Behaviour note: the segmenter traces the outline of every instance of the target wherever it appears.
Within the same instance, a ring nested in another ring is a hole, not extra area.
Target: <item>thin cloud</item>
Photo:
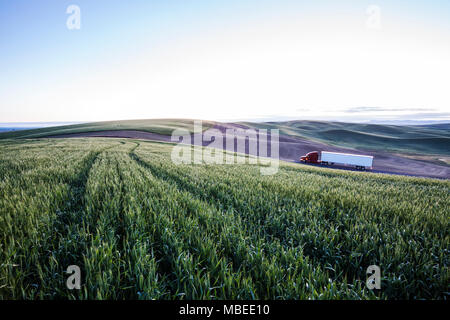
[[[404,119],[449,119],[450,117],[450,113],[448,112],[430,112],[426,113],[419,113],[409,114],[401,117]]]
[[[374,107],[368,107],[363,106],[359,107],[354,107],[343,110],[343,112],[348,113],[354,113],[373,112],[429,112],[434,110],[436,109],[426,108],[394,108]]]

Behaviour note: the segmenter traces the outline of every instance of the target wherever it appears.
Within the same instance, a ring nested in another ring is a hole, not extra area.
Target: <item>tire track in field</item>
[[[216,199],[221,200],[212,190],[203,190],[187,181],[180,178],[180,174],[187,178],[190,176],[181,172],[173,173],[168,171],[167,168],[160,167],[156,168],[156,166],[141,159],[137,154],[134,153],[130,156],[142,166],[147,169],[156,177],[167,183],[175,186],[179,190],[189,193],[192,197],[201,201],[220,212],[223,208],[214,201],[207,201]],[[309,257],[323,273],[328,276],[332,276],[328,271],[322,270],[323,262],[320,257],[321,256],[318,252],[318,247],[310,250],[306,247],[302,246],[303,250],[303,255]],[[288,240],[283,237],[285,236],[280,237],[277,233],[273,233],[270,229],[266,229],[263,236],[268,242],[272,242],[273,238],[277,238],[281,241]],[[267,218],[267,213],[263,212],[264,216],[259,217],[260,222],[256,222],[259,226],[263,227],[264,222]],[[240,209],[229,203],[223,203],[226,205],[231,206],[235,211]],[[336,274],[335,280],[340,281],[342,273]],[[349,277],[350,280],[359,279],[355,270],[354,277]],[[245,221],[247,218],[238,216]],[[230,259],[234,259],[232,255]]]
[[[55,235],[39,243],[38,250],[39,254],[30,271],[23,275],[22,282],[26,285],[31,285],[37,287],[41,286],[52,290],[40,298],[55,298],[64,287],[64,272],[66,267],[72,264],[71,254],[65,246],[67,242],[63,240],[70,233],[69,224],[74,222],[77,217],[77,213],[81,210],[86,181],[91,167],[102,150],[97,151],[88,151],[86,156],[81,162],[81,170],[67,181],[62,180],[57,183],[68,184],[68,190],[65,204],[61,209],[57,209],[54,217],[49,221],[48,230]],[[26,246],[23,249],[25,256],[30,249]]]
[[[167,183],[175,186],[178,190],[186,192],[192,195],[192,197],[201,201],[214,208],[218,211],[224,209],[214,201],[207,201],[210,200],[222,200],[211,190],[202,190],[198,187],[180,178],[180,175],[184,175],[184,177],[189,178],[187,174],[180,172],[174,173],[170,172],[165,168],[161,167],[155,168],[157,167],[143,160],[137,155],[133,153],[133,158],[142,166],[150,171],[157,178]],[[317,265],[324,273],[328,274],[328,272],[323,270],[321,266],[323,265],[322,261],[318,258],[317,249],[309,250],[308,247],[302,246],[304,255],[308,257],[317,264]],[[273,238],[277,238],[281,241],[285,239],[267,229],[264,233],[264,236],[268,242],[272,242]],[[262,221],[257,224],[263,228],[263,223],[267,218],[267,213],[263,212],[264,216],[259,219]],[[233,204],[227,203],[223,204],[230,206],[235,210],[240,211]],[[337,281],[342,275],[341,273],[336,279]],[[244,216],[244,222],[246,219]],[[240,218],[243,218],[239,215]]]
[[[132,153],[130,153],[130,157],[140,166],[145,170],[149,170],[152,175],[156,178],[167,184],[172,185],[179,191],[188,193],[192,198],[201,202],[210,208],[220,213],[224,208],[222,208],[213,201],[207,201],[209,200],[218,198],[213,194],[207,190],[201,194],[200,196],[201,192],[197,193],[196,191],[204,191],[195,186],[189,183],[182,180],[179,175],[185,174],[184,175],[187,179],[188,177],[186,174],[178,172],[177,174],[170,173],[162,167],[158,169],[153,165],[143,160],[134,152],[137,148],[133,148]]]
[[[153,175],[159,179],[175,186],[178,190],[187,192],[192,195],[192,197],[201,201],[209,205],[214,207],[219,211],[222,209],[214,203],[208,202],[208,197],[200,195],[193,191],[203,191],[189,183],[184,181],[176,174],[171,173],[166,169],[161,167],[157,169],[155,166],[143,160],[134,152],[135,148],[130,156],[130,157],[138,163],[142,167],[150,171]],[[208,192],[209,199],[216,197]],[[183,175],[187,178],[189,177],[186,174]],[[205,194],[205,192],[202,193]]]
[[[217,199],[217,197],[212,190],[202,190],[188,179],[187,181],[179,177],[183,175],[188,178],[190,176],[180,171],[172,172],[166,167],[153,164],[143,160],[137,155],[135,155],[135,159],[151,171],[156,177],[173,184],[179,189],[189,192],[195,197],[206,201],[210,200]],[[346,279],[347,277],[347,284],[354,280],[362,279],[361,273],[362,268],[361,265],[369,265],[370,260],[368,256],[363,256],[360,261],[359,264],[354,266],[350,269],[352,259],[350,255],[353,250],[349,249],[346,251],[337,253],[342,254],[346,257],[345,264],[342,264],[341,271],[347,270]],[[327,247],[320,247],[314,242],[305,252],[304,250],[304,255],[310,257],[312,261],[321,265],[322,265],[326,262],[332,265],[334,257],[329,257],[323,258],[321,253],[323,248],[326,249]],[[341,279],[342,274],[340,274],[334,279],[339,282]],[[217,207],[217,204],[212,200],[211,204]],[[205,192],[202,195],[201,191]],[[319,248],[321,251],[317,252]]]
[[[90,151],[84,160],[81,169],[74,179],[69,182],[69,188],[68,195],[70,198],[65,207],[58,211],[56,220],[54,220],[52,228],[55,234],[49,250],[59,267],[57,278],[48,274],[48,278],[53,280],[55,289],[64,287],[64,271],[69,265],[76,264],[83,270],[84,264],[81,256],[82,254],[83,243],[76,243],[76,252],[67,247],[68,243],[72,241],[68,238],[71,233],[71,227],[75,227],[81,225],[83,220],[83,213],[85,205],[85,200],[86,186],[93,166],[100,155],[107,150],[114,148],[116,145],[103,148],[97,151]],[[81,239],[75,239],[73,240],[81,241]],[[42,258],[47,258],[44,254]],[[46,261],[44,261],[43,265],[46,265]],[[48,270],[50,273],[52,270]]]
[[[180,275],[177,276],[177,265],[179,257],[178,255],[180,248],[178,247],[173,247],[169,250],[172,254],[167,254],[167,248],[168,244],[165,240],[168,236],[171,241],[178,242],[181,238],[183,242],[190,240],[182,236],[178,239],[177,237],[172,238],[174,233],[169,232],[168,234],[163,230],[172,229],[174,226],[162,217],[161,216],[158,224],[159,228],[154,229],[154,240],[155,256],[159,262],[157,265],[157,269],[158,273],[167,279],[170,289],[170,294],[174,297],[178,297],[180,287]],[[149,172],[153,179],[164,188],[172,183],[163,180],[152,174],[152,171],[147,167],[147,163],[141,162],[137,155],[133,153],[140,145],[138,142],[137,145],[130,151],[129,156],[138,166],[141,170],[138,171],[142,178],[153,183],[145,173]],[[236,266],[233,255],[228,254],[224,251],[222,257],[227,261],[235,266]],[[208,203],[195,197],[191,193],[187,192],[185,193],[191,195],[193,199],[199,201],[207,207],[214,211],[214,208]],[[205,265],[201,261],[200,269],[207,269],[214,274],[216,271],[214,266]],[[237,272],[234,268],[230,269],[225,273],[216,276],[217,278],[226,277]],[[189,255],[195,255],[197,259],[201,259],[188,249]],[[188,273],[194,273],[197,271],[189,269]],[[181,225],[174,228],[176,230],[182,227]],[[180,191],[175,185],[174,190]],[[195,217],[198,221],[199,216]],[[220,232],[216,232],[215,234],[220,234]],[[188,295],[193,293],[191,291]]]
[[[213,208],[217,211],[220,212],[225,209],[219,205],[214,201],[207,201],[213,199],[219,199],[211,190],[200,190],[198,187],[194,186],[188,182],[183,181],[177,174],[170,173],[166,169],[162,168],[156,169],[155,166],[143,160],[137,155],[134,153],[130,155],[141,167],[151,171],[152,175],[166,183],[171,184],[177,188],[181,192],[186,192],[192,196],[192,198],[200,201],[205,204],[209,207]],[[277,237],[278,236],[270,232],[266,232],[265,237],[268,241],[273,241],[273,237]],[[234,210],[237,210],[233,205],[226,204]],[[260,219],[265,221],[266,216]],[[238,214],[239,219],[243,218]],[[233,260],[233,256],[229,257]],[[187,174],[184,176],[188,178]],[[177,173],[181,175],[183,173]],[[200,191],[204,191],[203,193]]]
[[[85,199],[86,185],[91,171],[94,164],[97,160],[100,154],[107,150],[115,147],[116,145],[104,148],[98,151],[91,151],[84,161],[81,169],[75,179],[70,182],[68,195],[72,196],[66,207],[61,210],[61,213],[58,214],[58,219],[56,224],[60,227],[74,222],[78,219],[82,218],[82,215],[79,215],[83,210],[85,203]]]
[[[176,283],[178,279],[171,268],[171,264],[167,257],[164,254],[163,246],[159,240],[153,243],[158,245],[154,246],[155,248],[154,255],[158,263],[156,265],[157,269],[157,273],[164,279],[170,283]],[[148,169],[136,159],[135,150],[140,146],[140,142],[134,142],[136,145],[129,151],[128,155],[131,160],[135,162],[138,166],[146,171]],[[148,178],[140,171],[137,173],[147,180]],[[162,234],[156,234],[157,238],[162,238]],[[173,292],[170,293],[173,295]]]
[[[97,274],[107,274],[113,270],[114,276],[108,280],[108,285],[104,287],[94,289],[90,288],[86,297],[99,297],[110,299],[118,299],[131,298],[131,299],[160,297],[160,292],[155,288],[156,282],[149,285],[147,280],[143,280],[145,275],[151,276],[158,264],[149,259],[145,241],[141,243],[141,238],[136,235],[144,233],[145,224],[138,224],[142,217],[135,216],[132,212],[136,205],[133,195],[136,188],[143,187],[133,178],[141,174],[131,166],[135,164],[128,154],[131,150],[137,147],[127,143],[125,148],[107,153],[98,161],[102,161],[95,168],[103,173],[95,181],[106,179],[102,184],[103,188],[88,190],[88,196],[92,196],[96,199],[91,203],[88,211],[92,214],[88,224],[92,230],[106,235],[103,240],[110,249],[114,263],[105,265],[102,261],[102,253],[98,253],[98,249],[104,246],[103,242],[98,246],[97,239],[93,239],[88,234],[87,247],[96,248],[92,251],[88,251],[87,256],[88,263],[86,267],[87,279],[94,282]],[[110,291],[107,287],[116,286],[122,289],[118,291]],[[112,208],[108,208],[108,202],[116,203]],[[137,269],[147,271],[143,273],[136,273]],[[142,260],[148,263],[142,264]],[[156,275],[153,279],[159,279]],[[110,191],[105,193],[105,189]]]
[[[129,250],[125,244],[125,240],[130,241],[130,239],[127,239],[127,230],[129,227],[126,222],[127,219],[125,215],[125,202],[126,200],[124,195],[126,194],[125,185],[125,180],[124,175],[122,171],[121,165],[124,164],[115,156],[116,171],[119,178],[120,190],[117,196],[119,197],[118,220],[118,224],[115,229],[115,233],[118,237],[118,239],[116,247],[118,252],[123,253],[125,260],[131,259]],[[122,278],[123,275],[127,274],[128,270],[126,265],[120,264],[121,283],[126,287],[131,288],[131,287],[136,288],[136,282],[130,281],[127,277]],[[136,149],[139,143],[134,142],[137,146],[132,147],[129,152]],[[126,145],[126,143],[121,141],[122,145]],[[122,294],[126,294],[125,290]],[[133,296],[134,300],[137,297]]]
[[[251,282],[254,287],[255,291],[260,298],[267,298],[284,294],[284,292],[275,294],[266,292],[265,289],[260,288],[261,282],[261,274],[266,274],[271,271],[272,266],[263,265],[263,261],[267,259],[272,259],[273,250],[269,248],[260,262],[257,257],[253,262],[254,252],[248,249],[254,245],[258,246],[262,240],[272,243],[276,246],[270,233],[265,234],[262,239],[260,232],[250,243],[244,244],[245,252],[236,253],[237,243],[229,245],[228,240],[213,237],[210,239],[221,242],[220,248],[223,250],[221,254],[227,261],[232,263],[232,273],[243,274],[255,280]],[[161,168],[162,172],[158,171],[153,165],[143,160],[133,152],[137,149],[135,147],[131,156],[144,170],[148,171],[157,179],[168,185],[172,185],[177,191],[190,195],[194,201],[199,201],[212,210],[219,213],[224,209],[215,203],[208,202],[206,195],[203,197],[195,193],[193,189],[198,190],[195,186],[190,188],[190,184],[181,180],[177,175],[169,173],[166,169]],[[306,270],[310,268],[310,274],[317,274],[326,275],[327,280],[329,277],[329,272],[323,269],[320,264],[315,266],[303,265]],[[248,232],[244,224],[240,223],[238,227],[239,231],[244,233]],[[288,252],[298,249],[294,248],[289,248],[281,247],[276,250],[285,250]],[[278,283],[285,275],[275,278],[271,278],[274,283]],[[241,220],[241,216],[235,216],[233,213],[233,218]],[[299,271],[295,271],[291,276],[297,276]],[[286,270],[286,272],[293,272],[292,267]],[[215,196],[206,192],[210,197],[214,199]],[[219,230],[216,234],[222,234]],[[251,267],[252,264],[258,267]],[[253,261],[252,263],[248,264],[249,261]],[[238,236],[242,239],[242,235]],[[203,229],[207,232],[209,230]]]

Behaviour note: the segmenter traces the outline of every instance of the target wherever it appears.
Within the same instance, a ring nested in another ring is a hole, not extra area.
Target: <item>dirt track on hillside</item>
[[[303,155],[311,151],[325,151],[349,153],[370,155],[374,156],[373,172],[414,176],[450,179],[450,167],[429,162],[411,159],[391,154],[387,152],[375,151],[363,151],[333,146],[292,136],[280,135],[279,140],[279,158],[286,161],[295,162]],[[123,130],[121,131],[107,131],[91,132],[51,136],[51,138],[65,138],[96,137],[127,138],[171,142],[171,137],[158,134],[140,131]],[[217,129],[224,135],[226,129],[245,129],[245,127],[239,125],[222,123],[217,125],[212,129]],[[192,144],[195,140],[202,141],[201,136],[191,135]],[[249,143],[247,140],[245,152],[253,154],[249,150]],[[350,168],[333,166],[333,168],[339,169],[354,170]],[[203,141],[202,145],[207,146],[211,141]],[[226,148],[224,140],[223,147]],[[269,145],[269,154],[270,152],[270,143]]]

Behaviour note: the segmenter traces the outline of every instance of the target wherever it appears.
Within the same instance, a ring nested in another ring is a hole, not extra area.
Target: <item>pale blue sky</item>
[[[447,93],[450,79],[450,1],[345,1],[240,0],[214,1],[196,0],[148,1],[141,0],[119,1],[83,1],[0,0],[0,122],[49,121],[86,121],[165,117],[209,118],[215,120],[261,118],[330,118],[340,119],[380,117],[388,119],[419,117],[432,119],[450,119],[450,99]],[[73,3],[81,8],[81,30],[68,30],[66,8]],[[379,30],[367,26],[369,5],[376,5],[381,11]]]

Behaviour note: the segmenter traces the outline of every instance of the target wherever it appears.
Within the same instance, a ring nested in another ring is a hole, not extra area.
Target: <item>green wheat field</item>
[[[257,165],[174,165],[170,157],[172,144],[119,139],[82,138],[70,139],[2,140],[0,144],[0,299],[448,299],[450,278],[449,265],[450,232],[450,181],[394,176],[362,172],[346,172],[282,162],[278,174],[263,177]],[[382,278],[380,291],[366,289],[366,268],[371,265],[380,265]],[[69,290],[66,286],[68,265],[80,265],[82,277],[81,290]]]

